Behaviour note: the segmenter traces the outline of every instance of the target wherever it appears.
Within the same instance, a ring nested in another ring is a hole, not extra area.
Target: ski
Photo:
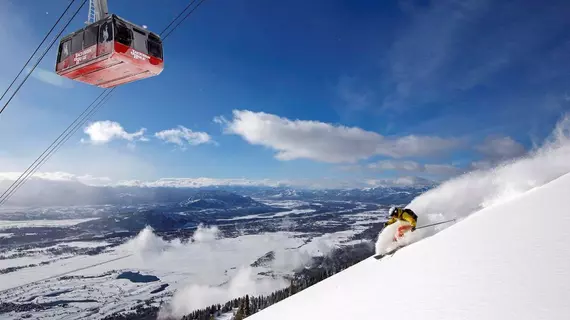
[[[391,256],[396,253],[399,249],[403,247],[403,246],[394,249],[386,253],[377,255],[374,255],[374,258],[377,260],[379,260],[386,256],[390,255]]]

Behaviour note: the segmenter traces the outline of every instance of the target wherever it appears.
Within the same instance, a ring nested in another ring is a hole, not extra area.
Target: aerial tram
[[[104,88],[110,88],[131,82],[159,75],[164,67],[162,40],[158,35],[113,14],[108,13],[107,0],[90,0],[89,17],[87,26],[64,37],[60,41],[55,69],[58,75],[74,80]]]

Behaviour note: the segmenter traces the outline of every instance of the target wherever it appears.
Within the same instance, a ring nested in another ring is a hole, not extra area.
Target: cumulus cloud
[[[491,160],[503,160],[518,157],[524,155],[526,151],[523,145],[517,142],[510,137],[506,136],[498,136],[494,137],[487,137],[483,143],[474,148],[486,157]]]
[[[148,141],[148,139],[144,136],[145,128],[142,128],[138,131],[132,133],[128,133],[121,125],[120,123],[112,121],[106,120],[104,121],[98,121],[91,123],[86,127],[85,126],[84,131],[89,137],[89,142],[93,144],[105,144],[113,140],[126,140],[132,142],[137,141]]]
[[[177,126],[179,127],[160,131],[155,133],[155,137],[159,139],[163,140],[168,143],[172,143],[182,147],[186,145],[198,145],[208,143],[214,143],[210,135],[204,132],[195,132],[181,125]]]
[[[276,158],[280,160],[307,159],[331,163],[354,162],[376,155],[382,155],[397,158],[408,156],[423,156],[443,153],[458,146],[460,142],[455,139],[447,139],[438,137],[409,135],[401,137],[385,137],[377,133],[361,129],[357,127],[348,127],[340,125],[334,125],[317,121],[291,120],[271,114],[241,110],[234,110],[232,120],[225,124],[225,133],[239,135],[250,144],[266,146],[277,151]]]
[[[460,173],[461,169],[455,166],[447,164],[421,164],[417,162],[413,161],[382,160],[378,162],[367,165],[371,169],[384,171],[385,170],[403,171],[407,172],[424,173],[436,175],[454,175]]]

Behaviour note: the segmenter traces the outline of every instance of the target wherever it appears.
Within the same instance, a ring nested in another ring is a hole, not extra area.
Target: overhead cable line
[[[47,47],[31,69],[26,76],[15,90],[7,101],[4,105],[0,110],[0,114],[6,109],[12,100],[19,91],[23,85],[27,80],[45,56],[53,46],[57,40],[65,30],[79,12],[88,0],[83,0],[82,4],[77,9],[73,15],[66,24],[55,37],[51,42],[49,46]]]
[[[174,22],[184,14],[186,10],[187,10],[198,0],[193,0],[168,24],[160,33],[161,37],[168,29],[169,28],[170,28]]]
[[[35,55],[61,20],[65,15],[72,5],[76,0],[71,0],[69,4],[62,14],[61,14],[57,20],[46,34],[40,43],[36,48],[32,54],[30,56],[22,68],[14,78],[13,80],[8,87],[4,92],[0,98],[0,102],[12,87],[18,78],[22,73]]]
[[[97,111],[100,106],[107,101],[114,88],[105,90],[73,121],[34,162],[12,183],[8,189],[6,189],[0,197],[0,206],[6,202],[46,161],[56,152],[57,152],[62,145]]]
[[[11,196],[64,144],[71,136],[89,120],[91,116],[95,114],[109,99],[111,94],[117,87],[110,89],[106,89],[79,115],[52,143],[10,186],[0,197],[0,206],[8,201]],[[202,0],[188,12],[163,39],[170,35],[173,31],[199,7],[205,0]],[[193,0],[173,21],[174,21],[180,17],[196,0]],[[174,23],[172,22],[161,32],[161,35]],[[82,6],[85,4],[85,0]]]
[[[161,38],[164,40],[175,30],[177,29],[179,25],[187,19],[202,3],[206,1],[207,0],[201,0],[201,1],[197,3],[197,5],[192,8],[175,26],[165,35]],[[194,0],[194,1],[192,3],[196,1]],[[162,37],[162,32],[161,35]]]

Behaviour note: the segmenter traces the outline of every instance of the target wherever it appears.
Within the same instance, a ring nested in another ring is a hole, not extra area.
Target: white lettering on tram
[[[94,52],[95,48],[95,46],[93,46],[89,48],[79,52],[75,54],[73,60],[77,63],[79,63],[84,61],[87,59],[87,55]]]
[[[130,52],[134,59],[143,60],[149,60],[150,58],[151,57],[143,53],[134,50],[130,50],[132,51]]]

